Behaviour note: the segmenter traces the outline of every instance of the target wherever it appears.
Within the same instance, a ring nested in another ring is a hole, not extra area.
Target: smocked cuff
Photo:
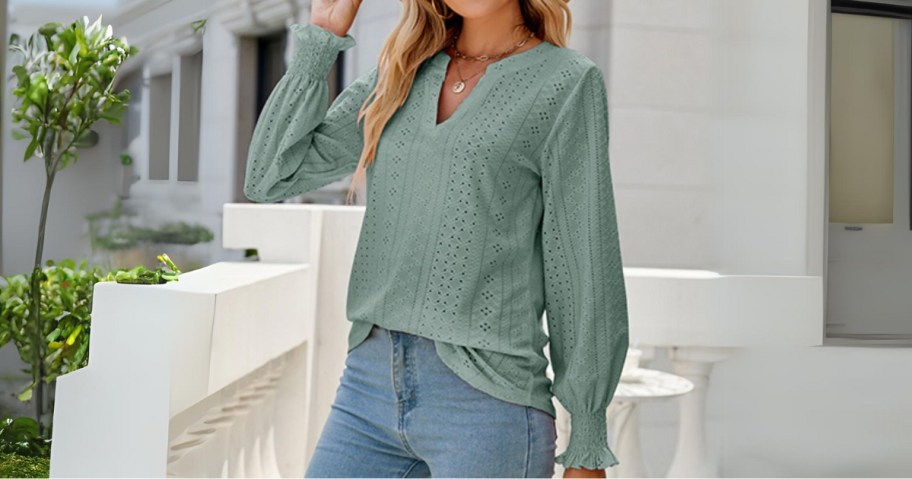
[[[340,51],[350,48],[356,44],[355,38],[348,34],[341,37],[317,25],[310,23],[303,24],[293,24],[289,27],[295,40],[295,50],[293,59],[289,66],[289,70],[315,75],[320,78],[326,78]]]
[[[570,437],[568,445],[564,452],[555,457],[555,462],[566,468],[604,469],[620,463],[608,446],[607,437],[607,420],[605,411],[591,413],[570,413]]]

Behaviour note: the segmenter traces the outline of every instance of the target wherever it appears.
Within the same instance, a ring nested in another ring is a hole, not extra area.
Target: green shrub
[[[0,453],[0,477],[13,478],[45,478],[49,477],[50,463],[50,459],[43,457],[36,457],[22,456],[15,454]]]
[[[0,423],[0,453],[15,454],[20,456],[41,457],[50,457],[50,439],[40,436],[38,429],[38,423],[31,417],[23,416],[15,418],[6,417]]]
[[[42,269],[40,284],[42,289],[40,314],[44,356],[45,382],[50,383],[58,376],[87,365],[88,355],[91,304],[91,296],[95,283],[104,279],[104,274],[98,266],[88,267],[85,258],[77,265],[73,259],[65,259],[58,262],[47,260],[48,266]],[[10,341],[14,342],[21,359],[28,364],[35,348],[30,323],[31,291],[29,275],[19,274],[4,277],[5,284],[0,285],[0,348]],[[21,401],[29,401],[32,397],[32,390],[37,384],[33,381],[17,393]]]

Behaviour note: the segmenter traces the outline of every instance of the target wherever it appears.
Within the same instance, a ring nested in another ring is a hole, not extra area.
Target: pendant
[[[457,94],[462,92],[465,88],[465,84],[462,80],[458,81],[453,84],[452,91]]]

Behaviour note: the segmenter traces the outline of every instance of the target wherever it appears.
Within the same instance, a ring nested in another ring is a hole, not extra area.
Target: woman
[[[309,24],[291,26],[296,44],[295,57],[268,100],[254,130],[246,171],[245,194],[255,202],[272,202],[304,193],[354,173],[355,182],[366,181],[368,199],[348,288],[347,319],[351,321],[345,370],[306,475],[350,477],[552,477],[555,463],[565,466],[564,477],[605,477],[605,468],[619,464],[607,443],[606,410],[617,385],[628,347],[627,306],[608,155],[607,100],[603,75],[594,62],[564,44],[571,22],[566,0],[401,0],[403,16],[385,43],[376,66],[353,81],[329,106],[327,76],[339,52],[356,44],[348,31],[360,6],[360,0],[314,0]],[[570,413],[571,431],[567,449],[556,457],[553,394]],[[554,374],[553,386],[547,375],[546,343]],[[540,319],[547,308],[548,335]]]

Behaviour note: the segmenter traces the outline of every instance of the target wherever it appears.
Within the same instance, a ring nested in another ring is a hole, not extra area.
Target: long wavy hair
[[[445,0],[401,0],[403,8],[399,22],[387,38],[379,54],[377,82],[359,109],[357,121],[363,121],[364,146],[347,195],[347,203],[353,203],[356,182],[366,182],[366,168],[373,162],[380,137],[387,122],[405,101],[411,88],[418,68],[428,58],[447,46],[454,34],[462,28],[462,17],[446,5]],[[518,0],[525,26],[539,38],[560,47],[564,47],[572,26],[571,12],[567,4],[570,0]],[[515,25],[518,30],[523,25]]]

